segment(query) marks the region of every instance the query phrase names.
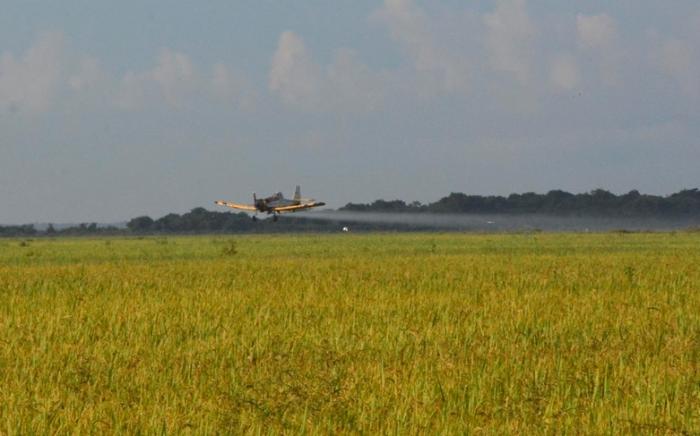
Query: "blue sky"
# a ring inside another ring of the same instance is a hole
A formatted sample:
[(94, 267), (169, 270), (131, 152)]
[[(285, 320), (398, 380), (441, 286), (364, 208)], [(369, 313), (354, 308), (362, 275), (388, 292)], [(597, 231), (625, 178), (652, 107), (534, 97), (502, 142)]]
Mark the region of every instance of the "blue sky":
[(213, 199), (247, 200), (254, 190), (261, 194), (283, 190), (289, 194), (300, 183), (305, 194), (325, 200), (332, 206), (378, 198), (432, 201), (453, 191), (488, 194), (565, 189), (576, 193), (602, 187), (619, 193), (633, 189), (660, 194), (700, 186), (700, 116), (700, 3), (682, 0), (671, 3), (640, 0), (559, 2), (526, 0), (421, 2), (412, 0), (284, 2), (280, 1), (210, 2), (135, 1), (113, 2), (8, 0), (0, 15), (0, 205), (0, 223), (97, 221), (110, 222), (145, 214), (155, 217), (200, 206), (213, 208)]

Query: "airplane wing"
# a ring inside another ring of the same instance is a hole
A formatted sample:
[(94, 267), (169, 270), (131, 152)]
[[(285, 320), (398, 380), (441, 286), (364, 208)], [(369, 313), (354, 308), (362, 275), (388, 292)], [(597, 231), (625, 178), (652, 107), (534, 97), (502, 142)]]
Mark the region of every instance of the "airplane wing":
[(294, 212), (306, 209), (323, 206), (326, 204), (323, 202), (313, 202), (303, 203), (296, 205), (285, 206), (275, 207), (274, 211), (279, 213), (290, 212)]
[(219, 200), (214, 203), (221, 206), (225, 206), (234, 209), (236, 209), (248, 211), (257, 211), (256, 207), (252, 205), (241, 204), (233, 203)]

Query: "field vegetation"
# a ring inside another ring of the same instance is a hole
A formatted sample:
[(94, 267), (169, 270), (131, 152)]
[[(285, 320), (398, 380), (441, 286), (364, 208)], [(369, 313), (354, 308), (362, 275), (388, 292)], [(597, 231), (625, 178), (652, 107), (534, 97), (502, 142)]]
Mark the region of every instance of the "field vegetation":
[(85, 239), (0, 239), (0, 434), (134, 433), (482, 433), (486, 434), (609, 433), (693, 434), (700, 431), (700, 233), (620, 234), (416, 234), (158, 237)]

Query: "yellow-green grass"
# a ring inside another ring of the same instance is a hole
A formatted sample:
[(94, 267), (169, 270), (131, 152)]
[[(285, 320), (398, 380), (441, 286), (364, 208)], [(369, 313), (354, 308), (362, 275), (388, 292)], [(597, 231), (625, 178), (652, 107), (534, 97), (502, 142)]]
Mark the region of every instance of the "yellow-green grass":
[(700, 433), (700, 234), (610, 234), (499, 235), (418, 234), (202, 237), (0, 240), (0, 434), (70, 433), (411, 433), (610, 433)]

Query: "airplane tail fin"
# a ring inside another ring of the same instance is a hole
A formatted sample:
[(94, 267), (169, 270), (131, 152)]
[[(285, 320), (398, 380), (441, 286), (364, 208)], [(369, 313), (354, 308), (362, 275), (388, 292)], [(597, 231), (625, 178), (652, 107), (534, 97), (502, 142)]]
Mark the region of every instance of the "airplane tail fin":
[(299, 185), (297, 185), (296, 188), (293, 199), (296, 201), (300, 201), (302, 197), (301, 196), (301, 190)]

